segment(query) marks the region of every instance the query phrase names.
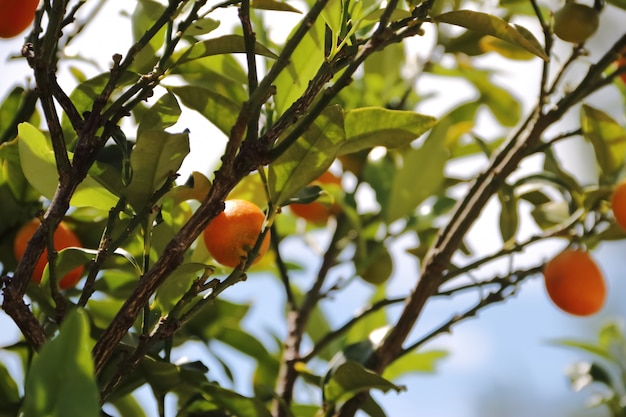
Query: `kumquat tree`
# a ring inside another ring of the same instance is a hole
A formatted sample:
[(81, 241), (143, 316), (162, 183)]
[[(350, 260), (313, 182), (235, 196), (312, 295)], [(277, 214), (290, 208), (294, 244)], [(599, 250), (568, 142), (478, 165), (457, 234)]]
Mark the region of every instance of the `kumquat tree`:
[[(399, 380), (402, 375), (430, 370), (447, 360), (445, 351), (428, 349), (428, 344), (489, 307), (495, 309), (537, 278), (559, 314), (582, 317), (598, 314), (613, 290), (594, 251), (601, 243), (626, 239), (626, 29), (610, 17), (624, 15), (624, 0), (567, 1), (333, 0), (140, 0), (123, 2), (87, 0), (0, 0), (0, 45), (20, 45), (6, 55), (23, 70), (3, 71), (6, 87), (0, 107), (0, 268), (3, 315), (20, 336), (0, 351), (18, 357), (21, 379), (0, 360), (0, 416), (147, 416), (146, 402), (161, 416), (311, 417), (316, 416), (391, 415), (381, 401), (391, 395), (412, 395)], [(283, 319), (250, 332), (244, 323), (252, 316), (266, 314), (230, 297), (261, 276), (272, 278), (261, 296), (273, 300)], [(418, 325), (433, 300), (452, 300), (470, 293), (471, 303), (450, 302), (448, 317), (429, 329)], [(582, 163), (591, 174), (581, 180), (559, 147), (575, 140), (586, 145)], [(487, 252), (472, 243), (488, 237), (476, 223), (492, 216), (498, 232)], [(614, 416), (626, 415), (616, 387), (614, 399), (602, 403)], [(527, 78), (508, 77), (505, 69), (527, 67)], [(254, 363), (243, 377), (233, 357)], [(202, 162), (183, 176), (183, 167), (192, 158)], [(388, 290), (399, 277), (405, 285), (400, 294)], [(397, 242), (412, 242), (401, 250), (405, 263), (398, 259)], [(530, 92), (528, 104), (515, 95), (520, 89)], [(344, 310), (365, 294), (357, 309)], [(137, 391), (149, 386), (149, 401)], [(420, 415), (419, 404), (406, 415)]]

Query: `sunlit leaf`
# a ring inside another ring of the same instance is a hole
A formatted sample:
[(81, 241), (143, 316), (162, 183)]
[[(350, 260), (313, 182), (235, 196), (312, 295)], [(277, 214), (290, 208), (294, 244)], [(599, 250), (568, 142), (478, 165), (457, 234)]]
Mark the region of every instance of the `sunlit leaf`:
[(124, 395), (126, 396), (119, 397), (112, 400), (111, 403), (118, 411), (122, 416), (146, 417), (146, 413), (142, 408), (137, 399), (132, 395)]
[(476, 70), (468, 68), (461, 68), (464, 76), (480, 91), (481, 95), (480, 101), (488, 106), (492, 113), (501, 124), (505, 126), (514, 126), (519, 122), (521, 115), (521, 106), (518, 100), (514, 98), (512, 94), (507, 90), (492, 83), (489, 78), (489, 73), (485, 71)]
[(181, 109), (175, 96), (170, 91), (159, 98), (159, 100), (142, 114), (138, 129), (138, 135), (144, 130), (154, 129), (158, 128), (165, 129), (175, 124), (178, 120), (181, 113)]
[(338, 367), (330, 379), (324, 387), (325, 400), (331, 403), (335, 403), (346, 400), (361, 392), (373, 389), (379, 390), (386, 392), (393, 390), (399, 392), (404, 389), (396, 385), (379, 375), (365, 368), (361, 365), (352, 361), (347, 361)]
[(598, 342), (599, 346), (609, 349), (620, 346), (626, 346), (626, 339), (621, 325), (617, 322), (612, 321), (605, 324), (601, 329), (598, 335)]
[(214, 410), (226, 411), (238, 417), (271, 417), (271, 414), (262, 402), (254, 398), (249, 398), (241, 395), (233, 391), (226, 389), (214, 384), (204, 384), (198, 388), (202, 396), (208, 403), (214, 406)]
[(600, 169), (610, 181), (614, 179), (626, 162), (626, 129), (618, 124), (614, 119), (604, 112), (587, 105), (583, 105), (581, 115), (581, 126), (584, 136), (593, 146), (595, 153), (596, 160)]
[(389, 223), (413, 213), (419, 204), (432, 195), (436, 194), (444, 179), (444, 168), (450, 154), (442, 141), (428, 140), (419, 148), (411, 148), (402, 154), (402, 161), (394, 176), (388, 199), (384, 205), (385, 218)]
[(240, 325), (240, 321), (245, 317), (248, 312), (250, 307), (248, 305), (238, 304), (218, 298), (211, 303), (202, 308), (203, 309), (192, 317), (179, 334), (196, 337), (201, 340), (207, 342), (219, 335), (224, 327), (236, 327)]
[(505, 186), (498, 191), (498, 199), (500, 203), (500, 214), (499, 218), (500, 232), (503, 242), (505, 243), (515, 239), (519, 225), (518, 200), (515, 195), (514, 191), (511, 187)]
[(184, 64), (175, 66), (172, 70), (173, 74), (181, 75), (188, 86), (201, 87), (224, 97), (235, 103), (241, 103), (248, 99), (248, 93), (245, 87), (248, 81), (246, 73), (240, 63), (233, 55), (216, 55), (188, 62)]
[(155, 301), (157, 307), (166, 315), (190, 288), (193, 281), (204, 274), (208, 275), (212, 272), (212, 268), (208, 265), (196, 263), (185, 263), (174, 270), (163, 284), (157, 289)]
[(340, 34), (342, 26), (343, 16), (342, 10), (343, 8), (343, 2), (340, 0), (329, 0), (324, 8), (321, 13), (321, 15), (332, 32), (333, 36), (333, 39), (337, 39)]
[(544, 60), (549, 62), (549, 58), (539, 43), (529, 31), (520, 31), (517, 26), (512, 25), (500, 18), (486, 13), (468, 10), (455, 10), (434, 17), (434, 20), (438, 22), (452, 24), (476, 31), (485, 35), (490, 35), (503, 40), (516, 44)]
[(468, 56), (477, 56), (485, 53), (480, 44), (481, 39), (486, 35), (473, 30), (466, 30), (460, 35), (450, 39), (448, 39), (444, 36), (442, 36), (441, 43), (445, 48), (446, 52), (451, 53), (461, 53)]
[(492, 36), (488, 35), (481, 38), (479, 42), (479, 45), (482, 51), (487, 52), (495, 52), (506, 58), (514, 60), (529, 60), (535, 57), (534, 55), (523, 48), (513, 43), (502, 40)]
[[(194, 60), (214, 55), (240, 53), (246, 53), (244, 37), (240, 35), (226, 35), (219, 37), (199, 42), (192, 45), (178, 56), (175, 64), (178, 65)], [(266, 57), (275, 59), (278, 56), (264, 46), (257, 42), (255, 45), (255, 53)]]
[[(80, 83), (71, 93), (69, 96), (79, 115), (83, 115), (92, 110), (94, 101), (100, 94), (109, 81), (111, 76), (109, 72), (105, 72), (85, 81)], [(138, 74), (130, 71), (124, 71), (120, 76), (119, 80), (116, 84), (113, 93), (117, 93), (121, 89), (137, 81), (140, 77)], [(71, 145), (77, 137), (76, 133), (67, 115), (63, 112), (61, 120), (65, 141)], [(116, 96), (112, 95), (112, 98)]]
[[(43, 134), (30, 124), (22, 123), (19, 127), (19, 150), (22, 169), (30, 184), (46, 198), (52, 199), (58, 184), (58, 174), (53, 150)], [(78, 186), (76, 191), (70, 201), (70, 205), (78, 207), (93, 207), (103, 210), (107, 210), (116, 205), (118, 198), (108, 190), (101, 185), (89, 174)]]
[(615, 360), (609, 351), (601, 347), (591, 343), (584, 342), (573, 340), (555, 340), (550, 343), (557, 345), (569, 347), (586, 352), (586, 353), (590, 353), (604, 359), (611, 361)]
[(276, 91), (274, 98), (273, 97), (277, 114), (281, 114), (287, 109), (298, 99), (305, 90), (309, 84), (309, 80), (313, 78), (324, 61), (325, 24), (323, 19), (318, 18), (315, 23), (309, 30), (298, 45), (292, 55), (288, 66), (280, 74), (275, 81)]
[(45, 344), (39, 354), (35, 357), (26, 377), (24, 406), (22, 410), (25, 417), (57, 416), (70, 417), (100, 417), (98, 391), (95, 380), (91, 349), (92, 342), (89, 336), (89, 321), (87, 315), (83, 310), (75, 309), (68, 313), (60, 327), (58, 336)]
[(0, 416), (10, 408), (14, 410), (17, 416), (20, 404), (20, 394), (17, 383), (15, 381), (11, 376), (4, 364), (0, 363)]
[(175, 187), (167, 194), (167, 198), (171, 198), (174, 204), (178, 205), (185, 201), (190, 200), (203, 201), (211, 187), (211, 181), (202, 173), (195, 171), (193, 171), (190, 175), (185, 184)]
[(220, 24), (220, 22), (216, 20), (209, 18), (203, 18), (194, 21), (190, 27), (185, 31), (185, 35), (191, 36), (195, 36), (207, 34), (218, 28)]
[[(141, 0), (136, 2), (136, 6), (131, 17), (133, 40), (137, 43), (161, 16), (165, 10), (165, 6), (157, 1), (151, 0)], [(145, 46), (138, 51), (137, 55), (133, 59), (131, 68), (139, 73), (145, 73), (151, 71), (157, 62), (160, 50), (164, 44), (166, 29), (166, 25), (162, 26), (156, 35), (147, 40)]]
[[(85, 250), (81, 248), (68, 247), (58, 252), (58, 256), (55, 265), (55, 271), (57, 279), (59, 280), (74, 269), (89, 263), (93, 259), (93, 255), (96, 251)], [(50, 272), (48, 263), (44, 270), (41, 281), (41, 285), (46, 289), (46, 282), (48, 281)]]
[(442, 141), (447, 148), (451, 150), (451, 157), (453, 158), (465, 156), (480, 152), (479, 147), (474, 143), (466, 145), (461, 145), (460, 140), (463, 136), (471, 132), (474, 126), (477, 112), (480, 105), (479, 101), (473, 101), (461, 104), (439, 119), (428, 135), (428, 140)]
[(411, 373), (434, 373), (436, 370), (440, 362), (448, 356), (448, 352), (440, 350), (434, 350), (430, 351), (420, 351), (407, 354), (402, 356), (385, 369), (383, 376), (387, 379), (392, 381), (404, 375)]
[(15, 138), (17, 134), (17, 125), (22, 122), (27, 121), (36, 126), (39, 125), (38, 115), (35, 107), (38, 97), (37, 93), (33, 90), (25, 90), (20, 86), (15, 86), (9, 93), (0, 103), (0, 145), (4, 142), (9, 141)]
[(200, 363), (196, 363), (194, 367), (184, 366), (187, 364), (175, 364), (153, 359), (147, 356), (141, 361), (140, 368), (154, 392), (158, 394), (165, 394), (171, 391), (178, 392), (189, 390), (195, 391), (195, 388), (206, 381), (205, 373), (209, 370), (205, 366)]
[(380, 146), (393, 148), (405, 146), (435, 125), (436, 121), (434, 117), (423, 115), (413, 112), (370, 107), (352, 110), (345, 113), (344, 121), (346, 140), (341, 146), (338, 154), (344, 154), (356, 152), (360, 150)]
[(130, 203), (137, 209), (141, 208), (158, 188), (162, 186), (169, 175), (178, 171), (184, 159), (189, 152), (189, 142), (188, 133), (171, 134), (160, 129), (144, 130), (137, 138), (137, 142), (131, 154), (131, 163), (133, 175), (131, 182), (123, 192)]
[(265, 10), (284, 11), (298, 13), (302, 13), (301, 11), (294, 7), (284, 1), (276, 0), (250, 0), (250, 7)]
[[(30, 185), (23, 172), (20, 161), (19, 146), (19, 141), (18, 139), (0, 144), (0, 184), (7, 186), (12, 194), (13, 200), (24, 203), (29, 202), (35, 202), (39, 200), (40, 194)], [(7, 199), (3, 199), (3, 204), (8, 204)], [(3, 217), (7, 219), (12, 217)]]
[(329, 168), (334, 160), (340, 147), (345, 140), (343, 111), (337, 106), (331, 106), (324, 110), (304, 134), (295, 142), (278, 158), (269, 166), (268, 177), (272, 201), (278, 205), (282, 205), (299, 190), (317, 178)]
[(117, 312), (123, 304), (124, 300), (109, 298), (104, 299), (93, 299), (89, 301), (89, 308), (88, 312), (95, 327), (102, 329), (106, 328), (114, 318)]
[(181, 87), (172, 87), (171, 91), (179, 97), (184, 105), (192, 109), (197, 111), (224, 133), (228, 136), (232, 128), (236, 121), (241, 105), (220, 94), (206, 88), (195, 86), (183, 86)]
[(530, 212), (538, 226), (545, 230), (566, 221), (570, 218), (570, 211), (567, 202), (561, 201), (554, 201), (537, 206)]

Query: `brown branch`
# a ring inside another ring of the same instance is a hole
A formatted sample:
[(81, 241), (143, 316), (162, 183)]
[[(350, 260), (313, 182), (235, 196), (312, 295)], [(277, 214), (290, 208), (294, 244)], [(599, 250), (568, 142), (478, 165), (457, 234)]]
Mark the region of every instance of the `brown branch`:
[[(415, 324), (429, 298), (436, 293), (443, 282), (452, 256), (457, 250), (469, 228), (479, 216), (486, 203), (530, 151), (536, 147), (546, 129), (560, 118), (577, 103), (595, 91), (590, 85), (598, 85), (597, 80), (602, 79), (602, 73), (615, 59), (617, 55), (626, 42), (625, 34), (595, 65), (591, 66), (586, 76), (576, 89), (562, 98), (552, 110), (546, 113), (540, 112), (543, 103), (539, 103), (527, 120), (517, 129), (504, 146), (493, 157), (488, 168), (476, 177), (465, 196), (456, 207), (448, 224), (441, 230), (438, 238), (427, 255), (422, 265), (421, 278), (406, 303), (400, 317), (384, 341), (375, 352), (368, 364), (370, 368), (380, 373), (387, 367), (402, 350), (402, 345)], [(356, 397), (346, 403), (338, 415), (343, 417), (354, 415), (362, 401), (362, 397)]]
[[(473, 306), (464, 312), (455, 315), (451, 318), (419, 339), (400, 351), (396, 358), (397, 359), (415, 350), (438, 335), (442, 333), (450, 332), (452, 326), (476, 315), (479, 311), (492, 304), (503, 301), (508, 297), (506, 292), (512, 287), (519, 285), (522, 281), (531, 276), (541, 273), (544, 264), (529, 269), (512, 272), (506, 276), (493, 278), (487, 281), (480, 281), (484, 285), (499, 285), (498, 289), (491, 292), (481, 299)], [(436, 295), (444, 295), (440, 293)]]
[(333, 237), (325, 254), (312, 287), (308, 290), (300, 307), (296, 310), (292, 310), (287, 313), (287, 322), (288, 334), (280, 363), (281, 363), (277, 380), (276, 392), (279, 397), (273, 403), (273, 415), (280, 417), (289, 416), (285, 406), (289, 406), (293, 398), (293, 390), (298, 374), (295, 365), (300, 359), (300, 348), (311, 313), (321, 297), (321, 291), (330, 270), (335, 264), (338, 253), (337, 242), (343, 235), (342, 227), (338, 226), (342, 223), (339, 218)]

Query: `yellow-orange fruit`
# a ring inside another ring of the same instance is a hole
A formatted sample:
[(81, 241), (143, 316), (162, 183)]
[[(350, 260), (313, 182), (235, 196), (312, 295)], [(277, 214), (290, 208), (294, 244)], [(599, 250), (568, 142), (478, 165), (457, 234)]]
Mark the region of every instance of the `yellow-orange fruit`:
[[(318, 225), (323, 225), (327, 223), (330, 216), (336, 214), (340, 211), (340, 207), (338, 204), (326, 205), (316, 201), (306, 204), (295, 203), (289, 205), (292, 212), (297, 216), (303, 218), (312, 223)], [(341, 185), (341, 179), (330, 172), (331, 171), (327, 171), (318, 178), (318, 179), (311, 183), (311, 185), (333, 184), (337, 185)]]
[(596, 263), (587, 252), (579, 249), (566, 249), (547, 263), (543, 271), (545, 286), (547, 293), (556, 306), (568, 313), (579, 316), (586, 316), (596, 313), (603, 307), (606, 297), (606, 286), (603, 274)]
[(615, 219), (617, 223), (622, 229), (626, 230), (626, 180), (621, 182), (615, 187), (611, 196), (611, 203), (612, 209)]
[(31, 25), (34, 19), (35, 12), (38, 6), (39, 0), (0, 0), (0, 38), (10, 38), (18, 35)]
[[(33, 219), (21, 227), (16, 236), (14, 242), (14, 252), (16, 259), (20, 260), (25, 252), (27, 244), (38, 227), (40, 223), (39, 219)], [(70, 247), (82, 247), (81, 242), (72, 230), (62, 221), (59, 225), (54, 234), (53, 240), (55, 250), (58, 251)], [(65, 275), (59, 282), (59, 288), (66, 289), (75, 286), (80, 280), (83, 274), (84, 268), (80, 266), (75, 268)], [(38, 285), (41, 281), (45, 267), (48, 263), (47, 254), (47, 250), (44, 250), (37, 263), (31, 277)]]
[[(253, 248), (261, 232), (265, 218), (263, 211), (253, 203), (245, 200), (234, 199), (225, 201), (225, 208), (206, 228), (203, 233), (204, 241), (209, 252), (218, 263), (230, 267), (236, 267), (246, 258), (249, 250)], [(265, 237), (260, 247), (258, 256), (253, 263), (259, 261), (269, 248), (270, 238), (269, 232)]]

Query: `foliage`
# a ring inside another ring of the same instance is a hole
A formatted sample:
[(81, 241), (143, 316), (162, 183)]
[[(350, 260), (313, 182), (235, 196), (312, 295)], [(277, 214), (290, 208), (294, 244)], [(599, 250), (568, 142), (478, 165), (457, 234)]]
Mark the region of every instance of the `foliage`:
[[(0, 108), (0, 260), (2, 267), (3, 309), (20, 328), (23, 339), (5, 349), (19, 354), (27, 377), (23, 392), (4, 366), (0, 366), (0, 415), (74, 415), (77, 406), (88, 416), (114, 407), (121, 416), (146, 416), (133, 394), (146, 383), (154, 394), (160, 415), (166, 415), (165, 397), (175, 396), (177, 416), (350, 416), (361, 410), (373, 417), (386, 415), (369, 392), (404, 391), (397, 378), (407, 373), (432, 372), (446, 352), (425, 350), (424, 345), (454, 325), (507, 298), (543, 268), (543, 260), (521, 267), (515, 260), (528, 249), (556, 240), (591, 251), (598, 243), (626, 237), (610, 212), (611, 191), (624, 172), (626, 128), (605, 109), (593, 107), (585, 99), (603, 88), (626, 94), (620, 80), (626, 68), (614, 66), (626, 46), (626, 33), (610, 42), (591, 60), (584, 45), (567, 45), (568, 57), (559, 52), (545, 4), (503, 1), (496, 7), (464, 1), (386, 1), (317, 0), (296, 6), (277, 0), (229, 1), (139, 0), (126, 21), (132, 30), (105, 72), (72, 67), (68, 51), (100, 17), (100, 1), (46, 0), (40, 5), (22, 51), (37, 86), (31, 90), (24, 81), (7, 94)], [(226, 198), (251, 200), (265, 211), (264, 229), (249, 255), (271, 234), (271, 249), (259, 264), (222, 268), (210, 258), (200, 234), (223, 209)], [(279, 285), (285, 312), (284, 334), (250, 334), (244, 326), (252, 306), (227, 300), (223, 295), (258, 274), (270, 275)], [(204, 152), (219, 155), (219, 165), (177, 181), (177, 173), (190, 154), (191, 131), (180, 127), (180, 116), (194, 111), (226, 138), (223, 150), (212, 141)], [(495, 72), (480, 61), (495, 54), (509, 60), (533, 60), (540, 76), (534, 108), (526, 111), (507, 85), (495, 82)], [(471, 292), (480, 299), (428, 333), (412, 333), (428, 300)], [(554, 151), (555, 144), (581, 136), (590, 142), (597, 167), (593, 180), (583, 182), (564, 168)], [(499, 204), (500, 249), (477, 257), (468, 241), (474, 223), (490, 201)], [(451, 96), (446, 114), (432, 114), (419, 86), (431, 79), (464, 81), (475, 94), (465, 102)], [(410, 275), (416, 286), (401, 297), (391, 297), (385, 289), (397, 263), (394, 245), (407, 237), (417, 244), (407, 250), (420, 264)], [(320, 196), (340, 209), (322, 226), (297, 219), (287, 207), (293, 203), (308, 203)], [(253, 359), (256, 368), (247, 395), (228, 387), (236, 379), (223, 347)], [(176, 352), (199, 343), (230, 381), (216, 381), (215, 373), (199, 360), (173, 361)], [(371, 293), (365, 306), (341, 324), (331, 311), (349, 300), (357, 284)], [(42, 221), (19, 261), (10, 250), (19, 227), (37, 215)], [(50, 240), (62, 220), (75, 231), (83, 245), (55, 252)], [(86, 272), (78, 287), (60, 291), (53, 277), (83, 264)], [(306, 186), (329, 170), (342, 176), (342, 191)], [(268, 26), (275, 17), (296, 22), (287, 39), (272, 40)], [(35, 261), (48, 249), (48, 278), (40, 287), (30, 281)], [(428, 33), (434, 39), (429, 52), (420, 50), (417, 61), (409, 44)], [(314, 261), (286, 257), (292, 248), (306, 245), (317, 254)], [(579, 113), (579, 128), (558, 133), (560, 119)], [(472, 159), (489, 162), (458, 176), (451, 168)], [(531, 211), (532, 236), (520, 234), (523, 208)], [(499, 260), (509, 266), (498, 277), (484, 271)], [(572, 81), (565, 74), (575, 65), (584, 65), (585, 75)], [(220, 12), (239, 20), (221, 34)], [(529, 172), (517, 168), (529, 159), (541, 160), (541, 166)], [(475, 120), (488, 116), (495, 128), (483, 128)], [(625, 5), (614, 1), (607, 9)]]
[(604, 325), (600, 330), (596, 341), (564, 340), (557, 340), (553, 342), (557, 345), (576, 349), (595, 358), (591, 361), (577, 362), (570, 367), (568, 374), (570, 378), (572, 389), (578, 391), (591, 386), (599, 388), (590, 402), (590, 406), (607, 406), (611, 416), (616, 417), (623, 417), (626, 413), (626, 409), (624, 405), (624, 398), (626, 398), (626, 339), (621, 325), (615, 322), (611, 322)]

